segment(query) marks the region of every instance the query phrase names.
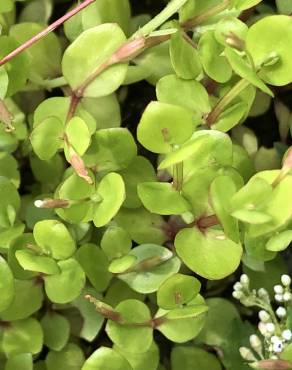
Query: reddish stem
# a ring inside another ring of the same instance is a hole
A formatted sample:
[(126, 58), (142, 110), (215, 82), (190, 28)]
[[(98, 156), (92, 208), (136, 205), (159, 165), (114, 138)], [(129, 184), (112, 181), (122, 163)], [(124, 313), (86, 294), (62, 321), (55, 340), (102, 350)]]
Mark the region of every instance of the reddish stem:
[(211, 216), (203, 217), (202, 217), (198, 220), (196, 222), (197, 227), (202, 230), (202, 229), (206, 229), (206, 228), (220, 224), (220, 223), (216, 215), (209, 215)]
[(67, 123), (74, 117), (76, 110), (80, 101), (81, 97), (77, 96), (73, 91), (72, 93), (70, 103), (70, 104), (66, 120)]
[(31, 46), (36, 43), (51, 32), (53, 31), (69, 19), (91, 4), (95, 2), (95, 0), (85, 0), (85, 1), (59, 19), (57, 20), (46, 28), (21, 45), (6, 56), (0, 60), (0, 66), (4, 65), (6, 63), (13, 58)]

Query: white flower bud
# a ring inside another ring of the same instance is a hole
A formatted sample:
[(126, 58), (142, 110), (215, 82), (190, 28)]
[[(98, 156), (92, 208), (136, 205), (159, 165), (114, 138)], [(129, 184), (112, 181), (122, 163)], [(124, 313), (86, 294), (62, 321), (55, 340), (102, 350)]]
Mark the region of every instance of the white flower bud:
[(40, 208), (42, 208), (44, 203), (42, 200), (36, 200), (34, 203), (35, 207)]
[(268, 332), (266, 326), (266, 324), (262, 322), (259, 322), (258, 327), (259, 331), (264, 337), (266, 336)]
[(242, 292), (240, 291), (233, 291), (232, 295), (234, 298), (239, 300), (244, 296)]
[(279, 341), (280, 340), (282, 340), (277, 336), (275, 335), (271, 337), (271, 343), (275, 343)]
[(279, 285), (275, 285), (274, 288), (274, 292), (277, 294), (281, 294), (285, 291), (284, 290), (283, 286)]
[(286, 341), (290, 341), (292, 338), (292, 334), (291, 330), (287, 329), (282, 332), (282, 336)]
[(279, 353), (282, 352), (283, 348), (283, 342), (280, 340), (276, 341), (273, 344), (273, 350), (275, 353)]
[(289, 292), (285, 292), (283, 296), (283, 300), (286, 302), (289, 302), (292, 298), (292, 294)]
[(252, 352), (249, 348), (244, 347), (240, 347), (239, 350), (240, 353), (242, 358), (247, 361), (255, 361), (257, 360)]
[(268, 322), (270, 320), (270, 316), (266, 311), (262, 310), (260, 310), (258, 316), (259, 314), (259, 319), (263, 322)]
[(276, 315), (280, 318), (282, 318), (286, 316), (287, 312), (285, 308), (281, 306), (276, 310)]
[(284, 275), (281, 276), (281, 281), (284, 286), (287, 287), (291, 284), (291, 279), (289, 275), (284, 274)]
[(269, 295), (266, 289), (264, 288), (260, 288), (258, 291), (258, 296), (261, 298), (267, 298)]
[(275, 300), (278, 302), (283, 302), (284, 299), (282, 294), (275, 294)]
[(270, 333), (274, 333), (275, 329), (275, 325), (272, 323), (267, 323), (266, 326), (267, 331)]
[(234, 284), (233, 289), (236, 291), (241, 291), (243, 287), (241, 283), (239, 282), (238, 282)]
[(242, 285), (247, 286), (248, 286), (250, 281), (248, 276), (246, 274), (242, 274), (240, 278), (240, 281)]
[(261, 353), (262, 351), (262, 343), (260, 339), (257, 335), (253, 334), (255, 335), (251, 335), (250, 338), (249, 337), (251, 347), (258, 353)]

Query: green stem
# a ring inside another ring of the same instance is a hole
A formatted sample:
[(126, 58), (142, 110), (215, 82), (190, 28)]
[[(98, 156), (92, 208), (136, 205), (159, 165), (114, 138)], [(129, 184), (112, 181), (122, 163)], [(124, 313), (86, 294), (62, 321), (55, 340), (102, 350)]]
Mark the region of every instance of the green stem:
[(209, 114), (206, 119), (206, 123), (209, 127), (213, 125), (217, 120), (220, 115), (225, 109), (245, 88), (250, 85), (250, 82), (244, 79), (242, 79), (236, 83), (218, 102)]
[(65, 86), (69, 84), (68, 83), (65, 78), (65, 77), (62, 76), (51, 80), (44, 80), (42, 85), (48, 89), (52, 89)]
[(149, 22), (137, 31), (132, 37), (133, 38), (137, 37), (138, 36), (147, 36), (152, 32), (158, 28), (164, 23), (182, 7), (187, 1), (188, 0), (173, 0), (157, 15)]
[(185, 29), (191, 29), (201, 24), (210, 18), (220, 13), (229, 7), (230, 3), (230, 0), (225, 0), (218, 4), (217, 6), (213, 7), (202, 13), (196, 16), (195, 17), (184, 22), (180, 25)]
[(179, 162), (173, 166), (173, 188), (180, 192), (182, 190), (183, 184), (183, 162)]

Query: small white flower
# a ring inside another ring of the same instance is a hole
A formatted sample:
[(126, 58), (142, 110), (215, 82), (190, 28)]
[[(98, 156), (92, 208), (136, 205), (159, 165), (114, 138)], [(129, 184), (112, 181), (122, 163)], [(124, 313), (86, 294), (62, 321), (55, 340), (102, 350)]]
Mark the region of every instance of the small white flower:
[(259, 314), (259, 319), (263, 322), (268, 322), (270, 320), (270, 316), (266, 311), (262, 310), (260, 310), (258, 316)]
[(283, 349), (283, 342), (280, 340), (279, 340), (273, 343), (273, 351), (276, 353), (280, 353)]
[(271, 337), (271, 343), (274, 343), (272, 344), (276, 343), (281, 340), (279, 337), (274, 335), (274, 336)]
[(239, 282), (238, 282), (234, 284), (233, 289), (236, 291), (241, 291), (243, 287), (241, 283)]
[(282, 336), (286, 341), (290, 341), (292, 338), (292, 334), (291, 330), (287, 329), (282, 332)]
[(249, 285), (249, 281), (250, 282), (249, 278), (246, 274), (242, 274), (240, 278), (240, 280), (241, 284), (246, 286)]
[(270, 333), (274, 333), (275, 329), (275, 325), (272, 323), (267, 323), (266, 326), (267, 331)]
[(239, 350), (240, 353), (242, 358), (246, 360), (247, 361), (257, 361), (256, 357), (254, 355), (250, 349), (245, 347), (240, 347)]
[(275, 300), (278, 302), (283, 302), (284, 298), (282, 294), (275, 294)]
[(249, 339), (251, 347), (258, 353), (262, 351), (262, 343), (260, 339), (257, 335), (253, 334), (254, 335), (251, 335)]
[(281, 306), (276, 310), (276, 315), (280, 318), (282, 318), (286, 316), (287, 312), (285, 308)]
[(292, 294), (289, 292), (285, 292), (283, 296), (283, 300), (286, 302), (289, 302), (292, 298)]
[(274, 288), (274, 292), (277, 294), (281, 294), (285, 291), (284, 290), (283, 286), (279, 285), (275, 285)]
[(284, 275), (281, 276), (281, 281), (284, 286), (288, 287), (291, 283), (291, 279), (289, 275), (284, 274)]
[(232, 296), (236, 299), (240, 300), (243, 296), (243, 293), (240, 291), (233, 291)]

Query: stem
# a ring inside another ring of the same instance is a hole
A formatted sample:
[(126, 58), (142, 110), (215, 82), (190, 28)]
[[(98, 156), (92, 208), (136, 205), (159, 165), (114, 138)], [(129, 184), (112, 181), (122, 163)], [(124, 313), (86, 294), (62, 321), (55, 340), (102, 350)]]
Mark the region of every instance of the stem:
[(81, 97), (78, 96), (73, 92), (71, 96), (70, 104), (66, 120), (66, 123), (68, 123), (74, 116), (77, 108), (80, 101)]
[(242, 79), (236, 83), (218, 102), (212, 110), (208, 115), (206, 119), (206, 123), (209, 127), (213, 125), (217, 120), (220, 115), (231, 101), (240, 94), (240, 92), (246, 88), (250, 83), (250, 82), (244, 79)]
[(69, 19), (91, 4), (95, 2), (95, 0), (85, 0), (85, 1), (56, 21), (24, 43), (0, 60), (0, 66), (4, 65), (6, 63), (13, 58), (31, 46), (36, 43), (51, 32), (53, 31)]
[(15, 130), (14, 126), (12, 125), (13, 115), (11, 114), (6, 106), (4, 101), (0, 99), (0, 121), (4, 124), (6, 133), (7, 132), (11, 132)]
[(132, 37), (143, 36), (147, 36), (152, 32), (162, 25), (164, 23), (182, 7), (187, 1), (188, 0), (173, 0), (157, 15), (149, 22), (137, 31)]
[(68, 85), (68, 83), (65, 78), (65, 77), (62, 76), (51, 80), (44, 80), (43, 82), (43, 86), (48, 89), (52, 89)]
[(210, 227), (221, 224), (216, 215), (211, 215), (209, 216), (200, 218), (200, 219), (195, 222), (195, 223), (199, 229), (205, 229), (209, 227)]
[(179, 162), (173, 166), (173, 185), (174, 189), (175, 189), (180, 192), (182, 190), (183, 182), (183, 162)]
[(195, 17), (184, 22), (180, 25), (185, 29), (191, 29), (195, 27), (204, 22), (210, 18), (220, 13), (224, 10), (229, 7), (230, 3), (230, 0), (224, 0), (218, 5), (212, 8), (211, 8), (204, 12), (196, 16)]

